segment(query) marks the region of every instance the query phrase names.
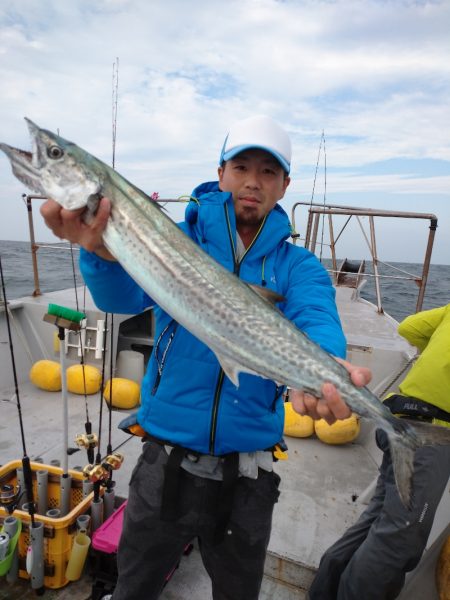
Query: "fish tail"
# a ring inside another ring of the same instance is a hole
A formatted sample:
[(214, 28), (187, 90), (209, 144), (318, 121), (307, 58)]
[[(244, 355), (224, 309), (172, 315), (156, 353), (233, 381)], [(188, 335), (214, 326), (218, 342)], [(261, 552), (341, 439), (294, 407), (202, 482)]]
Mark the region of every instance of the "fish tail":
[(389, 439), (394, 475), (400, 498), (405, 507), (410, 508), (411, 504), (412, 479), (413, 475), (414, 455), (417, 448), (428, 445), (445, 445), (450, 444), (450, 427), (434, 425), (423, 421), (415, 421), (401, 418), (397, 420), (394, 433), (389, 434)]
[(409, 509), (411, 506), (411, 500), (413, 469), (415, 451), (418, 446), (414, 444), (406, 444), (402, 436), (393, 434), (389, 438), (391, 457), (396, 485), (400, 498), (404, 506)]
[(447, 426), (435, 425), (425, 421), (406, 419), (400, 419), (407, 423), (409, 427), (413, 431), (421, 446), (432, 445), (450, 445), (450, 424)]

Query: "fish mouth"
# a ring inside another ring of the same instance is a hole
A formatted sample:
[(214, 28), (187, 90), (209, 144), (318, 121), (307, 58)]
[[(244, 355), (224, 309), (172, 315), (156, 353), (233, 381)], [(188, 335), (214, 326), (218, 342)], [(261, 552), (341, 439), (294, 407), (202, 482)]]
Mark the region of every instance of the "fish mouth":
[(32, 159), (32, 153), (27, 151), (22, 150), (8, 145), (0, 142), (0, 149), (7, 155), (11, 162), (13, 161), (22, 162), (26, 162), (31, 163)]
[(34, 163), (34, 157), (32, 153), (19, 149), (15, 148), (3, 143), (0, 143), (0, 149), (6, 154), (10, 161), (13, 173), (24, 185), (38, 193), (44, 195), (44, 191), (41, 184), (41, 177), (39, 169)]
[(38, 141), (40, 128), (26, 116), (25, 118), (29, 131), (32, 144), (32, 152), (25, 151), (0, 142), (0, 149), (6, 154), (10, 161), (13, 173), (25, 186), (42, 195), (46, 195), (42, 186), (41, 179), (41, 174), (40, 170), (42, 166)]

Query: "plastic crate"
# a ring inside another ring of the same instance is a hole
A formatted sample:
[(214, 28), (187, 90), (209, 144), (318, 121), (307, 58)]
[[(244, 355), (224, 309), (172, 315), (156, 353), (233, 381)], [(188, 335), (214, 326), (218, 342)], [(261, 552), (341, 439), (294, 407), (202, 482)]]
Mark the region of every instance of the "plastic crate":
[[(76, 534), (76, 521), (77, 517), (89, 511), (93, 496), (93, 492), (83, 499), (82, 483), (85, 477), (78, 471), (69, 470), (72, 480), (70, 503), (70, 513), (60, 518), (53, 518), (36, 513), (34, 517), (35, 521), (44, 523), (44, 586), (50, 588), (57, 589), (69, 583), (65, 576), (66, 567), (70, 557), (74, 535)], [(33, 495), (36, 503), (37, 493), (37, 484), (35, 472), (42, 470), (48, 470), (48, 509), (60, 507), (60, 479), (63, 473), (62, 468), (35, 462), (30, 462), (33, 475)], [(29, 513), (17, 508), (12, 515), (22, 521), (22, 531), (20, 535), (18, 544), (19, 562), (19, 577), (26, 579), (30, 578), (25, 568), (26, 555), (30, 540), (29, 528), (31, 520)], [(6, 464), (0, 468), (0, 485), (8, 484), (17, 485), (17, 468), (22, 468), (22, 460), (17, 460)], [(4, 508), (0, 506), (0, 524), (9, 515)]]
[(113, 513), (94, 533), (92, 537), (92, 548), (107, 554), (113, 554), (117, 552), (119, 540), (121, 535), (123, 525), (124, 511), (128, 501), (124, 501)]
[(127, 503), (126, 499), (113, 513), (92, 535), (92, 547), (91, 558), (92, 570), (94, 574), (94, 580), (91, 595), (93, 600), (98, 600), (104, 596), (113, 592), (116, 585), (118, 573), (117, 568), (117, 552), (119, 541), (122, 531), (124, 513)]
[[(115, 511), (95, 532), (92, 537), (93, 561), (93, 570), (95, 574), (95, 579), (92, 590), (92, 600), (97, 600), (101, 598), (106, 594), (112, 593), (116, 584), (118, 574), (117, 567), (117, 551), (123, 525), (124, 513), (127, 503), (126, 499)], [(179, 565), (179, 560), (167, 574), (165, 580), (165, 585), (167, 584)], [(184, 548), (183, 555), (189, 555), (193, 547), (192, 543), (188, 543)]]

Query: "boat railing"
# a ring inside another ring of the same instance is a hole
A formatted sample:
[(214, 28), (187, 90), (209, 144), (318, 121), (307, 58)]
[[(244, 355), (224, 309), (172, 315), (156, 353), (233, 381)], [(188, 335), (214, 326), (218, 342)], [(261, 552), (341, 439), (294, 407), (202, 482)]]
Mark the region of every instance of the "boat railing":
[[(419, 288), (416, 304), (416, 313), (422, 308), (428, 277), (435, 234), (437, 227), (437, 217), (433, 214), (402, 211), (380, 210), (337, 205), (312, 203), (305, 201), (299, 201), (292, 206), (291, 219), (293, 229), (292, 240), (295, 245), (302, 240), (306, 248), (316, 254), (319, 246), (321, 255), (324, 247), (328, 247), (330, 252), (331, 266), (329, 270), (336, 285), (340, 274), (349, 274), (354, 275), (354, 271), (343, 271), (339, 268), (336, 250), (337, 244), (351, 220), (356, 219), (369, 250), (373, 273), (365, 273), (364, 277), (373, 279), (375, 284), (375, 292), (377, 311), (383, 313), (381, 293), (381, 280), (386, 279), (394, 279), (413, 280)], [(378, 254), (375, 221), (379, 218), (383, 219), (390, 218), (413, 219), (429, 221), (429, 232), (420, 275), (414, 275), (389, 263), (380, 260)], [(296, 231), (296, 217), (299, 207), (306, 207), (308, 215), (304, 239)], [(389, 268), (403, 275), (388, 275), (380, 273), (379, 265), (384, 265)], [(323, 242), (326, 216), (327, 217), (329, 242)], [(337, 217), (343, 217), (345, 221), (338, 232), (336, 228)], [(365, 231), (362, 221), (362, 217), (367, 217), (369, 224), (369, 233)], [(322, 225), (321, 235), (319, 241), (319, 232)]]
[(67, 250), (71, 251), (78, 248), (63, 244), (40, 243), (36, 242), (34, 228), (33, 210), (32, 201), (35, 200), (47, 200), (47, 197), (39, 195), (31, 195), (23, 194), (22, 197), (26, 206), (28, 218), (29, 235), (32, 263), (34, 285), (34, 289), (31, 295), (34, 297), (40, 296), (42, 293), (40, 287), (38, 260), (38, 250), (41, 248), (51, 249), (59, 252)]
[[(364, 278), (372, 278), (375, 283), (375, 293), (378, 312), (383, 313), (381, 297), (381, 280), (392, 279), (407, 279), (412, 280), (418, 285), (419, 289), (416, 306), (416, 311), (421, 310), (423, 303), (428, 276), (435, 233), (437, 226), (437, 217), (433, 214), (369, 209), (338, 205), (326, 205), (301, 201), (295, 203), (292, 208), (291, 217), (293, 229), (292, 240), (295, 245), (299, 241), (304, 241), (304, 246), (314, 253), (319, 245), (321, 255), (324, 247), (328, 246), (330, 251), (332, 267), (328, 269), (336, 285), (339, 275), (354, 274), (354, 271), (347, 271), (338, 265), (336, 250), (337, 244), (348, 225), (351, 219), (356, 219), (367, 244), (371, 258), (373, 274), (364, 273)], [(378, 256), (375, 223), (375, 218), (397, 218), (426, 220), (430, 222), (428, 240), (422, 265), (421, 275), (415, 275), (381, 260)], [(60, 251), (66, 249), (72, 250), (73, 246), (68, 246), (37, 243), (35, 239), (32, 200), (46, 200), (46, 196), (22, 194), (27, 208), (34, 283), (33, 297), (41, 295), (37, 254), (39, 248), (50, 248)], [(301, 206), (307, 207), (308, 213), (305, 238), (296, 233), (296, 213)], [(322, 237), (318, 241), (320, 225), (326, 215), (328, 219), (329, 243), (324, 242)], [(188, 196), (174, 199), (163, 199), (155, 196), (151, 199), (163, 206), (167, 203), (177, 203), (190, 201)], [(403, 275), (394, 275), (380, 274), (379, 265), (385, 265)], [(345, 222), (337, 234), (335, 226), (337, 216), (345, 216)], [(362, 217), (369, 217), (369, 235), (365, 232), (362, 222)]]
[[(40, 284), (38, 262), (38, 249), (43, 248), (59, 251), (67, 250), (71, 251), (79, 248), (76, 246), (60, 244), (40, 243), (36, 242), (34, 229), (33, 206), (33, 200), (47, 200), (47, 196), (37, 195), (32, 195), (22, 194), (22, 198), (26, 206), (28, 217), (29, 235), (31, 251), (33, 273), (34, 285), (32, 296), (35, 297), (42, 295)], [(156, 195), (150, 199), (155, 201), (163, 206), (167, 203), (174, 203), (187, 202), (189, 197), (182, 197), (175, 199), (161, 199)]]

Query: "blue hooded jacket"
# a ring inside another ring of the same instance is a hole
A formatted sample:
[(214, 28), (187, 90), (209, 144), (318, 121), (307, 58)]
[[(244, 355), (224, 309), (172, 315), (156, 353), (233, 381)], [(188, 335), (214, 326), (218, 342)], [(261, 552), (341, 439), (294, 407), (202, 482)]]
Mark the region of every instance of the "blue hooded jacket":
[[(282, 438), (284, 420), (283, 389), (274, 382), (254, 375), (240, 374), (239, 389), (225, 376), (213, 352), (155, 304), (155, 345), (141, 387), (141, 407), (138, 413), (138, 422), (147, 432), (156, 437), (198, 452), (220, 455), (235, 451), (248, 452), (270, 448)], [(327, 272), (313, 254), (286, 241), (291, 233), (289, 219), (278, 203), (267, 217), (259, 233), (239, 262), (236, 258), (236, 227), (232, 195), (219, 190), (217, 181), (200, 185), (193, 193), (194, 200), (188, 204), (184, 221), (180, 226), (193, 240), (222, 265), (245, 281), (272, 289), (286, 299), (278, 305), (281, 311), (314, 341), (335, 356), (344, 357), (346, 344), (335, 304), (335, 293)], [(97, 306), (106, 312), (137, 313), (154, 304), (152, 300), (128, 275), (118, 263), (106, 261), (83, 250), (80, 255), (80, 268)]]

